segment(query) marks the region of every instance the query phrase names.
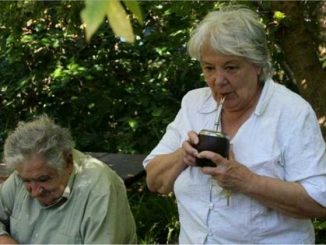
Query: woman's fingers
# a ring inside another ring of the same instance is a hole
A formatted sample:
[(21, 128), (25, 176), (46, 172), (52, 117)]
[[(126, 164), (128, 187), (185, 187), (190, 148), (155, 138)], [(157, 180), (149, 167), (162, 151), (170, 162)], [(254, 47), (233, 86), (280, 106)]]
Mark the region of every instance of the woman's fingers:
[(195, 149), (195, 145), (197, 145), (199, 140), (198, 137), (197, 133), (194, 131), (189, 131), (188, 134), (188, 140), (184, 141), (182, 145), (182, 147), (185, 151), (184, 162), (189, 165), (194, 166), (195, 166), (196, 162), (196, 157), (198, 156), (198, 152), (196, 148)]
[(197, 145), (199, 141), (198, 134), (194, 131), (189, 131), (188, 134), (188, 138), (189, 142), (193, 145)]
[(186, 164), (192, 166), (194, 166), (196, 163), (196, 158), (198, 154), (198, 152), (194, 146), (197, 142), (198, 144), (198, 138), (197, 134), (193, 131), (190, 131), (188, 134), (189, 137), (188, 140), (184, 141), (182, 145), (182, 149), (183, 148), (185, 152), (184, 159), (183, 159)]
[(220, 155), (213, 152), (204, 151), (199, 153), (199, 157), (204, 157), (209, 159), (215, 163), (218, 167), (206, 167), (201, 170), (205, 174), (211, 175), (217, 182), (221, 187), (229, 190), (236, 191), (244, 191), (251, 184), (254, 177), (253, 172), (249, 168), (242, 164), (236, 161), (234, 154), (232, 150), (230, 150), (229, 159), (224, 158)]
[(216, 153), (209, 151), (203, 151), (198, 154), (199, 159), (200, 158), (205, 158), (209, 159), (218, 166), (223, 164), (227, 163), (227, 159), (222, 157), (222, 156)]

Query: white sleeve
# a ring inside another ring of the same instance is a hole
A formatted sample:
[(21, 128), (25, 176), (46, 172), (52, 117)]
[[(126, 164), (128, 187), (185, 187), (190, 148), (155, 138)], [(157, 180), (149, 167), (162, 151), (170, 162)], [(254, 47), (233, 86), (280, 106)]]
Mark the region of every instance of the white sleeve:
[(304, 108), (303, 108), (293, 124), (289, 139), (286, 146), (285, 155), (285, 172), (286, 180), (299, 182), (305, 189), (310, 196), (321, 205), (326, 207), (326, 156), (325, 143), (315, 114), (310, 105)]
[(158, 155), (171, 153), (177, 150), (181, 146), (183, 141), (187, 138), (187, 134), (191, 129), (189, 117), (187, 110), (188, 106), (186, 100), (186, 95), (182, 101), (182, 105), (175, 118), (167, 127), (164, 135), (160, 141), (157, 145), (145, 159), (142, 163), (145, 169), (150, 160)]

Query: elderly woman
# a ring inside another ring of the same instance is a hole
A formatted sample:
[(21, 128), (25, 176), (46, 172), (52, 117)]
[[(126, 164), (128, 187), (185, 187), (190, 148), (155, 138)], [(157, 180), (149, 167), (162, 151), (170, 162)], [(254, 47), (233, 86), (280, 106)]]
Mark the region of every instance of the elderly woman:
[[(310, 105), (298, 95), (272, 80), (272, 68), (264, 28), (254, 12), (244, 7), (227, 7), (219, 11), (208, 14), (193, 32), (188, 45), (189, 54), (199, 61), (208, 87), (193, 90), (186, 94), (182, 101), (181, 108), (173, 122), (169, 124), (165, 134), (159, 143), (144, 161), (149, 189), (156, 192), (167, 193), (174, 191), (177, 200), (181, 229), (179, 237), (179, 243), (314, 243), (314, 232), (310, 217), (326, 217), (326, 163), (325, 146), (315, 114)], [(214, 129), (217, 107), (223, 97), (224, 102), (218, 129), (229, 136), (231, 148), (227, 158), (210, 151), (197, 152), (196, 147), (199, 140), (198, 133), (203, 129)], [(216, 167), (196, 167), (196, 158), (206, 158), (215, 163)]]
[(74, 144), (69, 131), (57, 125), (45, 115), (32, 121), (20, 124), (6, 140), (4, 148), (4, 159), (7, 164), (12, 166), (16, 169), (0, 187), (0, 244), (12, 244), (16, 243), (23, 244), (89, 244), (136, 243), (136, 229), (134, 219), (129, 206), (125, 187), (120, 177), (105, 164), (72, 148)]

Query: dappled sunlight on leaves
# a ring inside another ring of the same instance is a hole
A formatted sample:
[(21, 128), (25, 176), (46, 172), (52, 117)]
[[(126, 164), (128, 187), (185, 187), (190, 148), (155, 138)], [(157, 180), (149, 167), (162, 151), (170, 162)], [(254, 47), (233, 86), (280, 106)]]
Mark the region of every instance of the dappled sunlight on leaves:
[(308, 86), (306, 79), (304, 79), (299, 83), (301, 84), (301, 88), (304, 90), (306, 90)]
[(326, 133), (326, 115), (325, 115), (321, 117), (320, 117), (318, 121), (321, 127), (323, 133)]

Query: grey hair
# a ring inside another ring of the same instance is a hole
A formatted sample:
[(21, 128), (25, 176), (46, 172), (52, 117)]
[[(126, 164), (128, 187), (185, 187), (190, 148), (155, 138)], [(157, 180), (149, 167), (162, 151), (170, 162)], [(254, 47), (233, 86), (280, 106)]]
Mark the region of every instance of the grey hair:
[(26, 159), (34, 155), (39, 154), (44, 157), (48, 164), (57, 169), (60, 173), (62, 170), (68, 154), (72, 153), (74, 143), (71, 135), (69, 131), (57, 125), (46, 115), (43, 115), (30, 122), (20, 122), (17, 127), (6, 139), (4, 147), (4, 161), (9, 167), (14, 168), (19, 164), (23, 164)]
[(188, 52), (191, 57), (201, 61), (201, 51), (204, 45), (210, 45), (217, 53), (225, 55), (231, 55), (243, 57), (259, 67), (262, 67), (262, 72), (259, 78), (259, 81), (263, 82), (267, 79), (272, 77), (273, 70), (270, 56), (268, 48), (264, 25), (260, 22), (258, 17), (255, 12), (245, 7), (237, 5), (233, 6), (227, 6), (218, 11), (214, 11), (206, 15), (206, 16), (199, 24), (191, 34), (188, 44)]

